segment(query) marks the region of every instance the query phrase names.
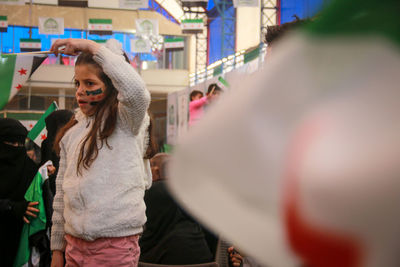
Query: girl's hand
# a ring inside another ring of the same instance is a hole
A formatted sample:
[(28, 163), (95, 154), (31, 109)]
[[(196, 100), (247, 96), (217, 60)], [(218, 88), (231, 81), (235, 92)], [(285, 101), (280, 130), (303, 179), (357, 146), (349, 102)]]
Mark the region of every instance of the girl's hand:
[(48, 175), (51, 175), (55, 173), (56, 169), (53, 165), (48, 165), (47, 167)]
[[(35, 218), (38, 216), (34, 213), (38, 213), (39, 211), (39, 209), (32, 207), (39, 204), (39, 202), (29, 202), (26, 210), (25, 215), (27, 215)], [(28, 217), (24, 216), (23, 217), (24, 222), (29, 224), (31, 222), (26, 218)]]
[(233, 248), (235, 247), (229, 247), (228, 250), (230, 261), (232, 266), (237, 267), (241, 266), (243, 259), (243, 257)]
[(50, 50), (57, 56), (59, 52), (60, 52), (67, 55), (72, 55), (74, 56), (79, 54), (79, 52), (89, 52), (93, 54), (95, 54), (98, 50), (100, 48), (100, 44), (97, 43), (93, 41), (85, 39), (75, 39), (70, 38), (66, 39), (59, 39), (54, 42)]
[(54, 250), (52, 254), (52, 256), (51, 267), (63, 267), (64, 265), (64, 259), (63, 252), (55, 250)]

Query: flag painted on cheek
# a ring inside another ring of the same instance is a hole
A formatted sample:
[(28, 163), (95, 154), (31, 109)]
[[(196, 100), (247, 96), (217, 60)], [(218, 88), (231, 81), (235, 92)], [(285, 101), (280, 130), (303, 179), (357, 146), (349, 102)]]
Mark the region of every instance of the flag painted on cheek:
[(89, 104), (93, 106), (98, 104), (104, 97), (104, 94), (102, 89), (100, 88), (92, 91), (86, 90), (86, 93), (89, 98), (90, 96), (90, 100)]

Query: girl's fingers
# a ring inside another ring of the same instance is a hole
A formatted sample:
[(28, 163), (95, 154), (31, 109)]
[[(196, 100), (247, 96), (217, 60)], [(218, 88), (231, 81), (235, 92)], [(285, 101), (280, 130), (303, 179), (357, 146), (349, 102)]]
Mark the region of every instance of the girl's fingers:
[(24, 216), (23, 215), (23, 219), (25, 223), (29, 224), (30, 223), (28, 219)]
[(35, 212), (39, 212), (39, 209), (31, 207), (28, 207), (27, 210), (30, 211)]
[(28, 207), (34, 206), (39, 204), (39, 202), (29, 202)]
[(29, 211), (25, 211), (27, 212), (25, 214), (35, 218), (37, 217), (37, 215)]

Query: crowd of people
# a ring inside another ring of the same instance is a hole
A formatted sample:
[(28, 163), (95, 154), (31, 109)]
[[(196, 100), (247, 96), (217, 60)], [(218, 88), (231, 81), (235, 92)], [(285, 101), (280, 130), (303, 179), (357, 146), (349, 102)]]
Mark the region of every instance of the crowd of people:
[[(369, 203), (381, 212), (399, 200), (394, 179), (384, 178), (386, 188), (367, 181), (365, 198), (358, 199), (345, 189), (364, 184), (365, 180), (356, 178), (369, 173), (359, 171), (360, 162), (372, 163), (360, 153), (366, 141), (375, 141), (374, 125), (384, 125), (397, 110), (396, 97), (381, 98), (372, 88), (368, 97), (357, 91), (344, 100), (338, 96), (320, 106), (306, 100), (307, 91), (292, 98), (285, 95), (283, 90), (267, 91), (257, 82), (251, 94), (240, 92), (234, 95), (202, 123), (209, 106), (219, 105), (216, 100), (223, 97), (222, 90), (215, 82), (209, 85), (206, 93), (196, 90), (190, 93), (189, 114), (189, 127), (194, 129), (193, 134), (185, 139), (175, 156), (159, 152), (154, 139), (152, 118), (149, 114), (150, 94), (140, 76), (131, 65), (120, 44), (110, 39), (105, 45), (82, 39), (55, 40), (51, 48), (52, 53), (77, 56), (74, 79), (78, 109), (74, 112), (66, 110), (55, 111), (46, 118), (47, 138), (41, 145), (40, 159), (34, 157), (27, 141), (27, 130), (18, 120), (7, 118), (0, 119), (0, 233), (0, 266), (15, 266), (24, 225), (33, 224), (45, 208), (46, 227), (33, 238), (29, 235), (29, 247), (38, 246), (38, 252), (30, 254), (28, 266), (137, 266), (139, 262), (169, 265), (184, 265), (220, 262), (222, 257), (228, 266), (263, 266), (269, 259), (280, 266), (345, 266), (397, 266), (397, 249), (396, 224), (387, 223), (379, 229), (379, 219), (373, 217), (363, 203)], [(288, 31), (309, 22), (297, 21), (268, 28), (266, 39), (268, 57), (275, 53), (276, 40)], [(49, 177), (41, 184), (44, 203), (26, 200), (25, 195), (42, 165)], [(329, 153), (329, 160), (336, 159), (337, 170), (322, 160), (325, 155), (321, 150), (336, 149), (337, 140), (347, 144), (348, 162), (356, 162), (350, 167)], [(372, 152), (396, 156), (385, 142), (396, 140), (398, 129), (391, 124), (392, 131), (385, 132), (380, 144), (370, 142)], [(398, 174), (396, 164), (388, 160), (374, 164), (371, 172), (394, 177)], [(326, 184), (317, 178), (333, 169), (348, 178), (343, 188), (334, 182)], [(312, 227), (312, 221), (334, 223), (351, 234)], [(339, 129), (321, 139), (313, 139), (326, 124), (330, 127)], [(340, 130), (349, 129), (353, 124), (361, 127), (345, 133), (353, 142), (347, 143)], [(356, 233), (364, 238), (369, 250), (364, 254)], [(383, 89), (391, 96), (398, 96), (387, 83)], [(391, 106), (390, 113), (379, 105), (384, 99)], [(314, 86), (330, 84), (314, 79), (307, 90)], [(286, 229), (287, 241), (279, 240), (282, 228)], [(290, 87), (281, 80), (271, 85), (280, 85), (282, 90)], [(285, 173), (285, 179), (271, 180), (277, 173)], [(294, 261), (286, 252), (289, 245), (296, 256)], [(370, 131), (366, 137), (358, 138), (364, 127)], [(228, 148), (236, 144), (242, 150), (232, 153)], [(366, 121), (359, 111), (372, 112)], [(261, 72), (259, 76), (275, 82), (268, 74)], [(352, 200), (350, 213), (342, 210)], [(314, 58), (306, 63), (314, 67), (318, 59)], [(309, 222), (303, 212), (307, 207), (311, 218)], [(352, 218), (347, 221), (334, 221), (340, 217)], [(313, 148), (318, 152), (315, 157), (310, 157)], [(298, 197), (305, 187), (308, 194)], [(269, 216), (271, 209), (280, 216)], [(286, 106), (274, 104), (281, 99)], [(285, 212), (277, 211), (276, 202)], [(325, 100), (326, 92), (317, 95)], [(263, 220), (274, 218), (274, 224)], [(293, 52), (290, 57), (303, 57)], [(267, 99), (269, 106), (260, 104)], [(236, 106), (243, 102), (242, 111)], [(365, 222), (372, 220), (372, 228)], [(363, 100), (351, 102), (350, 98)], [(299, 206), (300, 201), (309, 205)], [(198, 164), (204, 158), (205, 165)], [(343, 203), (337, 199), (343, 195)]]
[[(2, 179), (0, 211), (2, 215), (1, 240), (1, 266), (14, 266), (20, 241), (23, 223), (29, 224), (39, 216), (38, 202), (27, 202), (24, 196), (40, 166), (46, 164), (48, 177), (42, 185), (45, 196), (47, 227), (41, 231), (45, 238), (47, 253), (43, 251), (38, 259), (29, 258), (29, 265), (38, 260), (41, 266), (110, 266), (136, 266), (139, 261), (166, 264), (192, 264), (212, 262), (215, 256), (207, 242), (206, 235), (212, 236), (176, 203), (166, 187), (168, 154), (158, 152), (152, 131), (152, 123), (148, 113), (150, 95), (138, 73), (130, 65), (119, 43), (112, 39), (103, 47), (92, 41), (79, 39), (57, 40), (51, 48), (56, 55), (63, 46), (62, 54), (78, 55), (75, 66), (74, 82), (76, 87), (76, 98), (79, 108), (75, 113), (68, 110), (57, 110), (46, 117), (47, 139), (41, 143), (40, 159), (36, 157), (24, 126), (16, 119), (0, 119), (1, 168), (7, 179)], [(206, 99), (213, 99), (221, 90), (215, 85)], [(210, 247), (215, 249), (217, 239)], [(125, 164), (117, 166), (117, 161)]]

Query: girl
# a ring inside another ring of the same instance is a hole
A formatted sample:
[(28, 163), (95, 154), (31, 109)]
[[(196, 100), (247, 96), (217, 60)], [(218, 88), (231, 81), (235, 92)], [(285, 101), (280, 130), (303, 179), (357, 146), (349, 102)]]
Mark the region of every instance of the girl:
[(138, 237), (146, 220), (145, 213), (145, 205), (143, 199), (145, 189), (150, 186), (149, 177), (144, 172), (145, 168), (143, 158), (146, 147), (142, 145), (147, 143), (144, 139), (147, 135), (142, 132), (147, 129), (148, 121), (147, 111), (151, 97), (143, 81), (133, 68), (124, 59), (124, 54), (119, 43), (110, 39), (104, 47), (92, 41), (80, 39), (56, 40), (51, 49), (56, 55), (60, 47), (64, 47), (63, 54), (75, 55), (81, 52), (76, 61), (75, 70), (76, 99), (79, 105), (79, 110), (71, 120), (58, 134), (55, 141), (55, 148), (60, 152), (60, 162), (56, 185), (51, 243), (53, 253), (52, 266), (64, 266), (63, 253), (65, 251), (66, 266), (136, 266), (139, 256)]

